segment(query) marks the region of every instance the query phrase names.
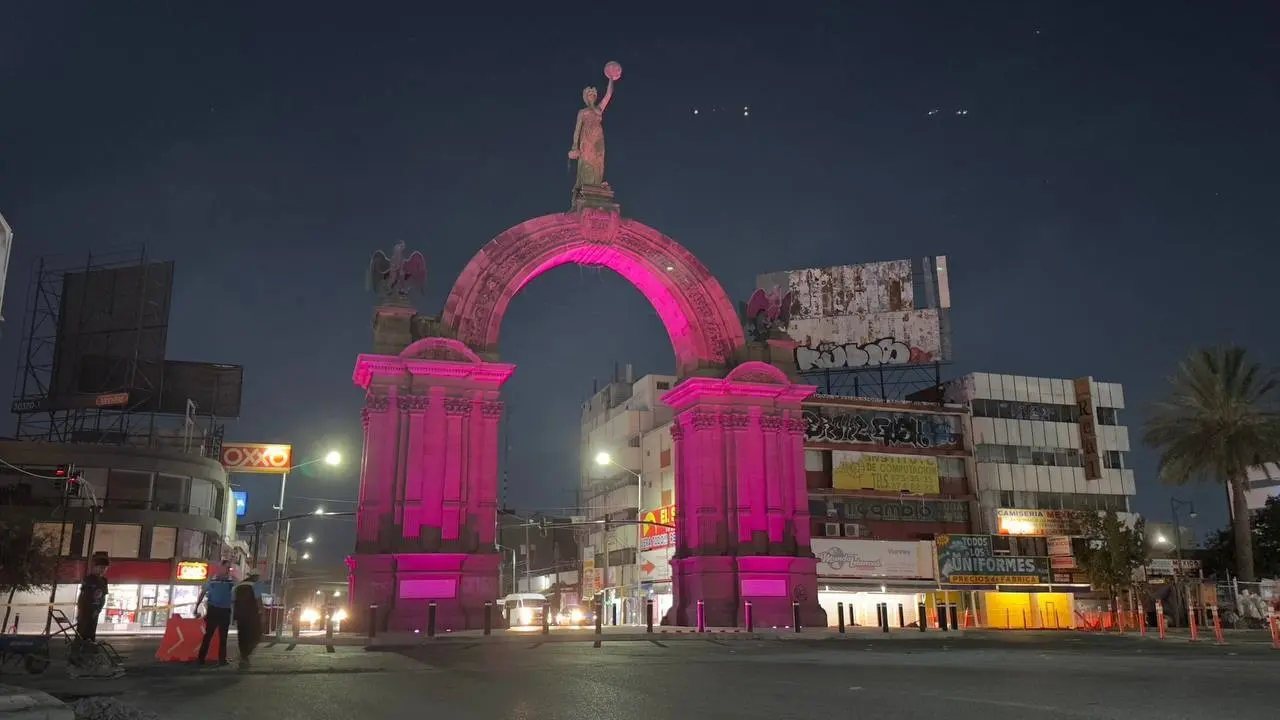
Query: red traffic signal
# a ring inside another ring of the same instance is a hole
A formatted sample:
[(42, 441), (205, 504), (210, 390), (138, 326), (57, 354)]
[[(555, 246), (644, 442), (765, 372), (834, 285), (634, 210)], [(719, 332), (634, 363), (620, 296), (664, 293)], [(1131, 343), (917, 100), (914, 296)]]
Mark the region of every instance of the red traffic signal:
[(66, 478), (70, 473), (70, 466), (65, 464), (57, 465), (54, 472), (55, 477), (60, 478)]

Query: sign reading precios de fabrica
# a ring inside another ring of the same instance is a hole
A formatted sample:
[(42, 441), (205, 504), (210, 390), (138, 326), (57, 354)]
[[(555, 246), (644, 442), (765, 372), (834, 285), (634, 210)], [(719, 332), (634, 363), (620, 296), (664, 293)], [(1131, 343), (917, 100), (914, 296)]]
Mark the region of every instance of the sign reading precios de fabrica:
[(1049, 559), (1044, 557), (995, 556), (991, 535), (941, 535), (936, 538), (939, 579), (942, 584), (980, 586), (1049, 584), (1051, 577)]

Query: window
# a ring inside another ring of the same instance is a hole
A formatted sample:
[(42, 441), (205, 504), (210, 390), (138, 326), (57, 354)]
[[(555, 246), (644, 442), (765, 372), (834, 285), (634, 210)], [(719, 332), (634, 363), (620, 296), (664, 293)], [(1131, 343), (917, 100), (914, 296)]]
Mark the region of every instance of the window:
[(975, 399), (970, 403), (974, 417), (984, 417), (1069, 423), (1078, 422), (1079, 415), (1078, 410), (1074, 405), (1068, 405)]
[(819, 450), (804, 450), (805, 472), (821, 472), (824, 468), (824, 453), (827, 451)]
[(215, 488), (211, 481), (195, 478), (191, 479), (188, 513), (196, 515), (212, 516), (215, 508)]
[(185, 512), (186, 498), (189, 478), (161, 473), (156, 476), (154, 491), (154, 507), (157, 511), (172, 512)]
[(148, 509), (151, 497), (152, 473), (112, 469), (108, 474), (106, 505), (115, 508), (138, 509)]
[(1108, 450), (1103, 453), (1102, 458), (1104, 467), (1111, 469), (1124, 469), (1124, 453), (1121, 451)]
[(1116, 408), (1097, 406), (1096, 411), (1097, 421), (1099, 425), (1108, 425), (1115, 426), (1120, 425), (1118, 417), (1118, 412)]
[(200, 559), (204, 558), (204, 539), (202, 534), (196, 531), (183, 529), (179, 531), (178, 538), (179, 543), (176, 552), (177, 556), (181, 559)]
[(154, 526), (152, 530), (151, 544), (149, 558), (154, 559), (169, 559), (173, 557), (176, 546), (177, 529), (173, 527)]
[[(141, 534), (141, 526), (134, 524), (117, 524), (99, 523), (93, 533), (93, 545), (85, 555), (90, 555), (95, 552), (105, 552), (112, 558), (121, 558), (130, 559), (139, 557)], [(86, 527), (84, 543), (87, 547), (91, 530)]]
[(36, 522), (33, 528), (34, 533), (47, 539), (54, 548), (58, 546), (61, 539), (61, 548), (60, 555), (67, 556), (71, 554), (73, 526), (69, 522), (65, 526), (61, 523), (55, 522)]
[(671, 385), (670, 381), (656, 381), (655, 386), (657, 390), (666, 390), (670, 389)]
[(963, 458), (949, 457), (940, 457), (937, 458), (939, 473), (940, 477), (956, 477), (961, 478), (965, 477), (965, 470)]

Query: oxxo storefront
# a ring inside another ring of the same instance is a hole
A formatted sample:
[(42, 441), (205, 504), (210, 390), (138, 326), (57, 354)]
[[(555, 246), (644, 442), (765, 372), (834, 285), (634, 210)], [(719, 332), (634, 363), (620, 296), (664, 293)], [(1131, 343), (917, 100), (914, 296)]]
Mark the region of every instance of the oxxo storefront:
[[(175, 613), (190, 617), (194, 614), (196, 601), (210, 571), (210, 565), (203, 561), (113, 560), (107, 574), (109, 589), (104, 608), (99, 617), (99, 632), (108, 633), (116, 632), (125, 633), (163, 629), (169, 616)], [(16, 621), (19, 633), (43, 633), (50, 594), (47, 588), (14, 596), (9, 630)], [(59, 582), (53, 604), (74, 621), (76, 614), (75, 606), (81, 579), (85, 572), (84, 560), (64, 560), (59, 570)]]
[(935, 539), (939, 583), (947, 603), (957, 604), (966, 624), (1001, 629), (1050, 628), (1067, 629), (1075, 626), (1075, 592), (1088, 591), (1088, 587), (1067, 583), (1055, 584), (1049, 556), (1022, 556), (997, 552), (996, 538), (988, 535), (941, 535)]
[(811, 542), (812, 549), (818, 560), (819, 603), (827, 613), (829, 627), (836, 627), (839, 621), (838, 608), (842, 603), (846, 620), (856, 626), (875, 627), (877, 620), (877, 604), (888, 603), (891, 626), (898, 625), (898, 605), (902, 606), (905, 623), (909, 626), (916, 623), (919, 603), (929, 601), (930, 595), (938, 588), (934, 573), (933, 543), (928, 541), (887, 541), (814, 538)]

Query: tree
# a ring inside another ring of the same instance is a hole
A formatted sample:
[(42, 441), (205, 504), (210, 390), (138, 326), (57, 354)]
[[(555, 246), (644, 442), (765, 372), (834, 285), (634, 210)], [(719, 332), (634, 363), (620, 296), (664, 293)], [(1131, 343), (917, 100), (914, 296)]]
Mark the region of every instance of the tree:
[(58, 555), (55, 543), (46, 536), (37, 532), (33, 523), (15, 524), (0, 522), (0, 593), (6, 593), (8, 598), (4, 620), (0, 625), (0, 631), (8, 625), (9, 610), (15, 594), (50, 586), (54, 582)]
[(1194, 481), (1224, 482), (1231, 490), (1233, 501), (1233, 534), (1235, 543), (1237, 575), (1245, 582), (1255, 579), (1246, 486), (1248, 468), (1280, 457), (1280, 413), (1276, 413), (1276, 401), (1280, 394), (1280, 376), (1250, 361), (1241, 347), (1199, 349), (1182, 362), (1173, 378), (1169, 397), (1155, 405), (1143, 436), (1146, 444), (1160, 451), (1159, 476), (1163, 483), (1178, 485)]
[(1088, 540), (1080, 558), (1080, 564), (1094, 588), (1107, 594), (1113, 605), (1120, 596), (1132, 590), (1135, 584), (1135, 571), (1147, 564), (1148, 554), (1143, 521), (1139, 519), (1133, 528), (1128, 527), (1118, 516), (1115, 511), (1087, 515), (1081, 523), (1081, 532)]
[[(1269, 497), (1264, 507), (1252, 512), (1251, 525), (1253, 567), (1257, 577), (1280, 577), (1280, 497)], [(1231, 567), (1236, 556), (1234, 534), (1231, 528), (1212, 532), (1207, 539), (1205, 551), (1205, 570), (1215, 574), (1222, 573)]]

